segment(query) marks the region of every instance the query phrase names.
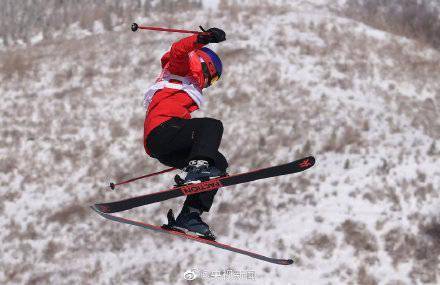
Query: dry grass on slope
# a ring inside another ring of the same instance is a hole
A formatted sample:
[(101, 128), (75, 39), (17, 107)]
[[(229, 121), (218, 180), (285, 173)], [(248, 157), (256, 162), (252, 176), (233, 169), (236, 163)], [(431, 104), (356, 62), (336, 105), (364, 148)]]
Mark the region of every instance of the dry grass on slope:
[(171, 11), (182, 12), (194, 9), (200, 9), (202, 5), (201, 0), (178, 0), (146, 1), (136, 0), (116, 1), (106, 0), (102, 1), (90, 0), (69, 1), (55, 0), (35, 0), (30, 2), (24, 1), (3, 0), (0, 12), (0, 25), (2, 28), (0, 31), (0, 39), (6, 47), (13, 46), (18, 42), (30, 43), (33, 37), (41, 33), (44, 41), (52, 39), (56, 33), (63, 33), (72, 25), (77, 23), (81, 29), (92, 31), (95, 29), (96, 23), (101, 23), (104, 30), (108, 31), (112, 31), (114, 27), (125, 22), (129, 23), (139, 16), (149, 16), (155, 13), (167, 11)]
[(440, 10), (438, 6), (435, 6), (435, 2), (427, 0), (418, 1), (408, 0), (392, 0), (388, 1), (374, 0), (353, 0), (347, 2), (343, 13), (348, 16), (364, 22), (373, 27), (418, 40), (431, 46), (438, 49), (440, 48), (440, 33), (438, 33), (440, 26), (440, 20), (438, 16)]

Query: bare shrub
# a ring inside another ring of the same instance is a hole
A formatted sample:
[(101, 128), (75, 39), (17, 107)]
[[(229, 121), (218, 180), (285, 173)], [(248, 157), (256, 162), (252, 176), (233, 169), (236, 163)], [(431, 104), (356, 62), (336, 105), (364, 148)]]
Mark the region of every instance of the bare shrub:
[(29, 240), (34, 240), (38, 238), (38, 235), (33, 225), (27, 225), (26, 229), (21, 229), (21, 228), (14, 220), (10, 220), (9, 224), (5, 227), (6, 229), (9, 233), (6, 237), (6, 239), (10, 239)]
[(440, 250), (440, 225), (437, 219), (434, 219), (426, 223), (419, 224), (419, 233), (416, 238), (416, 246), (412, 248), (413, 259), (417, 260), (414, 265), (409, 275), (412, 279), (414, 283), (422, 282), (423, 283), (438, 284), (439, 262)]
[(23, 283), (21, 277), (22, 276), (24, 272), (28, 272), (33, 269), (32, 268), (33, 266), (27, 263), (18, 263), (20, 264), (7, 265), (2, 268), (2, 269), (4, 273), (6, 283), (5, 284), (19, 283)]
[(440, 48), (440, 19), (438, 15), (440, 11), (428, 0), (415, 1), (411, 0), (391, 0), (387, 1), (377, 0), (355, 0), (347, 2), (344, 12), (345, 15), (364, 22), (376, 28), (415, 39), (430, 45), (435, 48)]
[(110, 130), (112, 139), (116, 139), (118, 138), (125, 137), (128, 135), (128, 131), (118, 122), (113, 120), (110, 124)]
[(76, 204), (72, 204), (63, 208), (51, 215), (47, 218), (47, 222), (56, 222), (64, 225), (76, 220), (81, 220), (85, 218), (86, 216), (87, 210), (82, 206)]
[(210, 223), (215, 230), (216, 233), (220, 236), (226, 236), (230, 234), (231, 229), (229, 225), (231, 220), (231, 215), (229, 214), (225, 214), (223, 215), (219, 215), (219, 218), (212, 221)]
[[(414, 116), (413, 123), (414, 125), (422, 127), (423, 131), (428, 135), (439, 140), (440, 136), (440, 120), (438, 120), (439, 114), (438, 108), (436, 106), (436, 102), (431, 99), (426, 99), (423, 103), (418, 106), (418, 110), (422, 110), (422, 112), (418, 111), (416, 114), (414, 111), (413, 116)], [(438, 71), (434, 72), (438, 74)]]
[(434, 188), (432, 184), (430, 183), (425, 186), (419, 186), (417, 187), (415, 192), (414, 195), (419, 203), (424, 203), (428, 201), (430, 199), (427, 199), (428, 197), (434, 193)]
[(1, 72), (7, 79), (11, 78), (15, 74), (21, 77), (25, 75), (28, 71), (31, 65), (30, 58), (25, 55), (19, 52), (8, 52), (1, 55), (0, 59), (1, 65)]
[(323, 150), (326, 152), (332, 151), (338, 149), (337, 142), (337, 133), (336, 129), (334, 129), (330, 137), (324, 147)]
[(349, 126), (345, 127), (342, 138), (342, 140), (345, 145), (348, 145), (361, 146), (362, 144), (361, 134), (359, 130), (353, 127)]
[(377, 280), (372, 276), (368, 274), (367, 270), (366, 270), (365, 266), (360, 266), (358, 272), (357, 284), (364, 285), (373, 285), (378, 284)]
[(39, 237), (37, 232), (36, 231), (33, 224), (28, 224), (25, 231), (24, 231), (20, 237), (20, 238), (25, 239), (31, 240), (35, 240)]
[(248, 50), (250, 49), (242, 48), (236, 48), (232, 49), (227, 49), (219, 53), (219, 56), (221, 56), (222, 60), (225, 64), (231, 64), (235, 63), (239, 60), (247, 60), (251, 54), (252, 53)]
[(233, 213), (233, 211), (232, 207), (230, 203), (222, 202), (221, 201), (218, 205), (217, 213), (218, 212), (220, 214), (228, 214)]
[(137, 277), (139, 281), (143, 284), (150, 284), (153, 279), (153, 276), (156, 274), (152, 274), (150, 270), (151, 270), (151, 267), (148, 263), (142, 270), (142, 271), (138, 273), (140, 274), (136, 274)]
[(429, 156), (433, 156), (437, 154), (438, 154), (438, 152), (436, 148), (436, 142), (437, 141), (433, 140), (427, 152), (427, 153)]
[(292, 194), (296, 194), (298, 191), (298, 189), (291, 184), (293, 183), (282, 183), (280, 187), (284, 193)]
[(309, 140), (308, 139), (302, 148), (301, 153), (301, 155), (307, 156), (305, 155), (310, 155), (312, 152), (312, 142)]
[(29, 279), (26, 284), (31, 285), (46, 284), (50, 284), (50, 273), (38, 273), (40, 274), (36, 274)]
[(254, 220), (253, 221), (248, 221), (243, 219), (239, 219), (236, 223), (235, 221), (234, 227), (241, 231), (243, 231), (249, 233), (253, 233), (257, 231), (260, 228), (261, 224), (261, 223)]
[(13, 158), (14, 157), (10, 157), (7, 159), (1, 159), (0, 162), (0, 173), (10, 173), (16, 169), (17, 167), (17, 159)]
[(347, 158), (344, 163), (344, 169), (349, 169), (350, 167), (350, 162)]
[[(104, 0), (100, 1), (92, 0), (69, 1), (57, 0), (46, 1), (44, 0), (25, 1), (3, 0), (0, 15), (0, 25), (2, 28), (0, 35), (7, 46), (12, 45), (19, 39), (26, 42), (37, 33), (43, 32), (44, 39), (50, 38), (53, 32), (57, 30), (66, 28), (79, 20), (81, 28), (92, 30), (95, 21), (101, 21), (106, 30), (110, 30), (114, 27), (111, 16), (113, 14), (119, 18), (132, 19), (134, 14), (141, 15), (146, 15), (154, 8), (159, 9), (152, 6), (151, 1), (132, 0), (120, 1)], [(179, 9), (189, 9), (191, 3), (196, 6), (200, 6), (200, 1), (167, 1), (171, 6), (172, 2), (179, 3)], [(181, 4), (179, 2), (184, 2), (188, 5)]]
[(184, 11), (192, 9), (198, 9), (202, 7), (202, 1), (198, 0), (160, 0), (157, 6), (158, 11), (167, 11), (180, 10)]
[(112, 24), (110, 14), (111, 6), (101, 5), (103, 6), (92, 6), (92, 9), (87, 8), (82, 10), (79, 19), (80, 27), (84, 29), (92, 29), (95, 21), (100, 21), (104, 24), (103, 25), (106, 30), (111, 30), (112, 28)]
[(90, 268), (92, 270), (88, 272), (87, 271), (86, 277), (87, 275), (87, 280), (94, 280), (99, 278), (99, 277), (102, 273), (102, 268), (100, 260), (96, 261), (94, 266)]
[[(440, 224), (435, 220), (426, 224), (422, 224), (419, 226), (421, 234), (417, 236), (411, 233), (406, 232), (403, 228), (396, 228), (389, 231), (384, 235), (385, 249), (392, 259), (393, 261), (393, 265), (396, 266), (400, 263), (404, 263), (412, 259), (418, 260), (415, 267), (423, 265), (423, 263), (430, 263), (433, 268), (439, 263), (437, 261), (440, 249)], [(412, 272), (417, 275), (422, 273), (416, 267)], [(433, 271), (430, 268), (429, 271)]]
[(311, 237), (306, 243), (306, 244), (311, 246), (313, 247), (317, 250), (323, 253), (325, 258), (329, 258), (332, 256), (333, 252), (336, 247), (336, 241), (335, 243), (336, 238), (334, 236), (330, 236), (326, 234), (320, 233), (314, 233)]
[[(240, 3), (240, 1), (230, 0), (220, 0), (218, 9), (219, 13), (227, 15), (231, 22), (237, 22), (242, 19), (239, 18), (240, 15), (244, 15), (244, 19), (249, 19), (255, 16), (260, 15), (277, 15), (284, 14), (291, 10), (289, 4), (278, 3), (274, 3), (274, 1), (263, 0), (257, 1), (250, 1), (246, 3)], [(247, 24), (252, 28), (252, 23), (249, 21), (241, 21)]]
[(387, 232), (384, 236), (385, 245), (385, 249), (388, 254), (393, 260), (393, 265), (396, 266), (400, 263), (405, 262), (409, 260), (416, 245), (416, 239), (411, 234), (407, 233), (401, 228), (396, 228)]
[(434, 243), (436, 247), (440, 249), (440, 222), (434, 219), (434, 220), (426, 224), (421, 226), (421, 231), (430, 238), (431, 238)]
[(389, 285), (404, 285), (408, 284), (400, 280), (399, 280), (394, 279), (390, 281), (386, 284)]
[(384, 189), (385, 197), (392, 203), (391, 210), (394, 211), (400, 211), (402, 208), (400, 202), (400, 198), (397, 194), (395, 188), (389, 187), (385, 187)]
[(108, 244), (112, 251), (119, 251), (123, 249), (126, 244), (126, 237), (128, 232), (128, 228), (127, 230), (123, 230), (115, 232), (114, 230), (104, 230), (102, 234), (106, 236), (105, 237), (102, 241)]
[(347, 220), (341, 224), (341, 228), (344, 234), (344, 239), (346, 243), (350, 245), (355, 249), (355, 253), (358, 254), (363, 251), (370, 252), (376, 252), (378, 248), (377, 240), (374, 235), (370, 233), (366, 227), (366, 225), (360, 222), (355, 222), (351, 220)]
[(97, 75), (98, 71), (96, 68), (88, 66), (88, 67), (85, 68), (84, 72), (83, 77), (88, 80), (91, 80)]
[(62, 246), (59, 244), (52, 241), (49, 241), (45, 248), (43, 252), (43, 255), (45, 262), (49, 262), (54, 258), (55, 254), (61, 250)]
[(133, 113), (133, 114), (128, 122), (128, 124), (130, 127), (138, 130), (143, 128), (144, 120), (144, 116), (141, 116), (138, 114)]
[[(60, 87), (71, 79), (73, 75), (73, 69), (71, 68), (69, 69), (56, 74), (54, 78), (54, 80), (55, 86)], [(62, 92), (63, 94), (65, 93), (63, 92)]]
[(338, 136), (338, 129), (333, 129), (332, 133), (326, 144), (322, 147), (325, 152), (329, 152), (333, 151), (339, 153), (344, 151), (346, 147), (351, 145), (355, 148), (361, 147), (363, 143), (361, 135), (360, 130), (349, 126), (345, 126), (341, 135), (342, 136)]

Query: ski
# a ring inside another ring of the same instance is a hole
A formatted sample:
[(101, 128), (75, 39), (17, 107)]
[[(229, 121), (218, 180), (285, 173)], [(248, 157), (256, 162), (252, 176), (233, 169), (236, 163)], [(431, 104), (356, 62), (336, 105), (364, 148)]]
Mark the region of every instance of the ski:
[(248, 256), (256, 259), (272, 263), (282, 265), (289, 265), (295, 262), (291, 259), (280, 259), (268, 257), (260, 254), (238, 248), (222, 243), (195, 235), (185, 233), (171, 228), (167, 228), (142, 222), (124, 218), (113, 215), (101, 211), (95, 205), (90, 207), (104, 218), (117, 222), (137, 226), (146, 229), (181, 237), (192, 240), (209, 245), (227, 250), (233, 252)]
[(98, 203), (94, 205), (96, 209), (103, 213), (113, 213), (128, 210), (133, 208), (158, 202), (182, 196), (195, 194), (220, 188), (239, 184), (262, 179), (295, 173), (303, 171), (313, 166), (315, 162), (315, 158), (312, 155), (289, 163), (265, 168), (260, 169), (244, 173), (227, 176), (213, 179), (199, 183), (180, 186), (177, 186), (167, 190), (144, 195), (122, 200), (104, 203)]

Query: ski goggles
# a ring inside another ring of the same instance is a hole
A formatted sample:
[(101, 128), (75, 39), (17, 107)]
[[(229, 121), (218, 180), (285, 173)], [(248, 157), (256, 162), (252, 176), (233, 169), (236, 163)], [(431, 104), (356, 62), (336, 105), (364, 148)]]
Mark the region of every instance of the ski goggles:
[(220, 77), (214, 65), (210, 60), (206, 60), (201, 56), (199, 56), (199, 57), (201, 64), (204, 77), (204, 87), (207, 87), (213, 85), (217, 82)]

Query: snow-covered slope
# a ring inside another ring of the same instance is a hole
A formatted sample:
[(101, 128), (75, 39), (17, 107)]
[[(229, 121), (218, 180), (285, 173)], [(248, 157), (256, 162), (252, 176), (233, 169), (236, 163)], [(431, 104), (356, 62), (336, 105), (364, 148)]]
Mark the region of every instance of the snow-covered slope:
[[(308, 172), (239, 186), (219, 192), (212, 210), (206, 217), (222, 241), (280, 257), (297, 257), (297, 263), (289, 267), (271, 265), (234, 254), (103, 220), (87, 207), (95, 201), (108, 201), (161, 190), (170, 185), (172, 174), (132, 184), (114, 192), (105, 190), (108, 182), (159, 170), (162, 166), (144, 154), (142, 143), (143, 120), (142, 95), (160, 70), (160, 56), (176, 38), (175, 34), (131, 32), (127, 29), (42, 42), (33, 46), (8, 49), (0, 53), (1, 63), (0, 215), (1, 239), (0, 283), (59, 284), (186, 284), (182, 273), (192, 268), (212, 272), (229, 269), (255, 272), (255, 280), (226, 280), (233, 284), (407, 284), (439, 282), (440, 224), (439, 218), (440, 152), (440, 84), (438, 80), (440, 53), (410, 40), (379, 31), (328, 11), (325, 1), (291, 1), (289, 6), (238, 6), (226, 8), (223, 12), (205, 10), (180, 14), (178, 18), (158, 13), (149, 18), (134, 19), (140, 23), (191, 28), (201, 25), (223, 27), (227, 32), (227, 42), (213, 46), (224, 59), (224, 78), (207, 93), (208, 104), (194, 116), (208, 116), (222, 119), (225, 129), (222, 150), (230, 161), (230, 173), (286, 162), (310, 153), (317, 157), (317, 165)], [(178, 209), (183, 199), (127, 211), (121, 215), (160, 224), (164, 222), (167, 208)], [(200, 284), (225, 283), (215, 278), (198, 278)]]

